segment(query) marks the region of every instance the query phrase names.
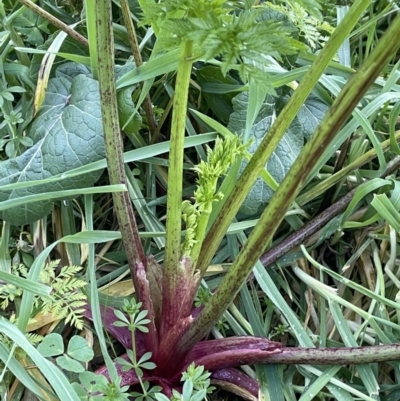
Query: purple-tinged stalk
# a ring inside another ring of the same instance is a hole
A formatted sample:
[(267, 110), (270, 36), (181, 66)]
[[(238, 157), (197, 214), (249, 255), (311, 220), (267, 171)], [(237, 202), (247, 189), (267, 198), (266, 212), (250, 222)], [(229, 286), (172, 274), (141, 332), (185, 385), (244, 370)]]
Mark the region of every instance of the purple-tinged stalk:
[[(119, 122), (114, 69), (114, 42), (112, 25), (111, 2), (107, 1), (96, 0), (95, 12), (96, 32), (95, 50), (96, 48), (99, 86), (106, 155), (110, 183), (126, 184), (123, 155), (123, 146)], [(119, 225), (126, 254), (137, 295), (143, 304), (143, 308), (147, 310), (150, 316), (155, 316), (148, 283), (143, 272), (147, 266), (147, 260), (141, 243), (131, 200), (128, 191), (113, 193), (114, 206)], [(148, 348), (156, 347), (157, 337), (156, 329), (153, 324), (146, 338)]]
[(186, 290), (180, 287), (181, 275), (186, 276), (183, 280), (188, 281), (186, 269), (180, 267), (181, 247), (182, 201), (183, 167), (183, 148), (185, 132), (187, 107), (187, 101), (192, 63), (193, 51), (191, 41), (186, 41), (181, 44), (181, 50), (179, 58), (173, 105), (171, 132), (171, 142), (169, 162), (167, 201), (166, 244), (164, 262), (163, 285), (163, 311), (160, 332), (162, 337), (170, 330), (179, 319), (180, 309), (180, 300), (187, 295), (181, 293)]
[(270, 243), (276, 230), (314, 166), (314, 161), (319, 158), (356, 106), (369, 87), (378, 76), (382, 68), (396, 52), (400, 46), (400, 42), (393, 41), (392, 38), (400, 34), (400, 14), (394, 20), (360, 69), (346, 84), (328, 111), (311, 139), (305, 146), (276, 192), (257, 223), (244, 246), (210, 301), (192, 324), (188, 331), (179, 342), (179, 352), (183, 353), (192, 348), (212, 327), (231, 303), (250, 273), (252, 268), (261, 255), (266, 243)]
[[(168, 359), (164, 361), (169, 363), (164, 367), (159, 366), (151, 371), (144, 371), (143, 379), (161, 385), (167, 392), (174, 388), (178, 388), (182, 374), (193, 361), (197, 367), (201, 365), (212, 373), (212, 377), (224, 387), (238, 394), (247, 394), (246, 399), (257, 396), (258, 390), (258, 383), (233, 368), (243, 365), (260, 363), (265, 364), (299, 364), (328, 365), (337, 364), (344, 365), (383, 362), (388, 362), (400, 359), (400, 344), (359, 347), (317, 348), (284, 347), (279, 343), (258, 337), (245, 336), (210, 340), (206, 340), (198, 342), (180, 364), (176, 363), (176, 359)], [(108, 332), (127, 349), (132, 349), (131, 332), (125, 327), (117, 327), (113, 324), (117, 321), (113, 308), (103, 308), (104, 325)], [(116, 364), (118, 373), (122, 380), (121, 385), (137, 385), (139, 380), (134, 370), (123, 371), (121, 366)], [(135, 336), (138, 359), (147, 351), (144, 339), (144, 334), (138, 331)], [(102, 367), (95, 372), (109, 377), (106, 367)], [(241, 390), (235, 387), (242, 383), (243, 377), (247, 377)], [(86, 317), (91, 318), (90, 309), (86, 313)], [(123, 359), (128, 359), (126, 355), (121, 355)]]
[[(316, 241), (306, 242), (331, 220), (342, 212), (349, 204), (353, 198), (359, 186), (357, 186), (340, 199), (325, 210), (316, 216), (301, 228), (286, 238), (281, 242), (269, 250), (260, 257), (261, 263), (266, 267), (267, 267), (274, 263), (280, 258), (289, 252), (295, 247), (306, 243), (306, 246), (310, 246)], [(400, 167), (400, 157), (398, 156), (389, 162), (385, 171), (381, 174), (381, 178), (384, 178), (390, 175)], [(400, 131), (395, 137), (400, 141)], [(390, 139), (381, 144), (384, 149), (384, 143), (389, 143)]]
[(259, 390), (259, 386), (257, 381), (253, 379), (241, 372), (236, 369), (231, 368), (227, 369), (222, 369), (215, 372), (211, 376), (211, 383), (226, 391), (236, 394), (246, 400), (253, 401), (258, 401)]
[[(280, 141), (312, 90), (346, 38), (357, 23), (371, 2), (367, 0), (356, 0), (320, 52), (284, 108), (281, 112), (268, 132), (265, 136), (234, 187), (209, 231), (204, 241), (200, 256), (200, 262), (198, 268), (202, 271), (207, 268), (215, 254), (222, 239), (248, 193)], [(278, 224), (274, 222), (273, 226), (277, 228)]]
[[(186, 37), (180, 44), (181, 51), (178, 66), (175, 90), (171, 134), (170, 165), (168, 181), (167, 228), (167, 242), (162, 280), (157, 263), (148, 263), (140, 243), (131, 204), (127, 193), (122, 193), (115, 197), (116, 210), (138, 298), (153, 320), (148, 334), (135, 335), (136, 357), (146, 352), (152, 352), (157, 367), (151, 371), (144, 371), (144, 379), (161, 384), (168, 395), (179, 382), (181, 373), (190, 363), (203, 364), (215, 374), (223, 369), (246, 364), (286, 361), (292, 360), (298, 363), (314, 363), (313, 354), (317, 361), (351, 363), (376, 361), (381, 347), (330, 349), (321, 350), (294, 348), (282, 348), (280, 344), (253, 337), (204, 340), (208, 332), (233, 300), (265, 245), (272, 239), (276, 229), (322, 150), (329, 142), (370, 85), (393, 52), (398, 48), (399, 44), (392, 40), (400, 30), (400, 17), (397, 17), (361, 69), (344, 88), (316, 133), (306, 146), (277, 192), (217, 291), (197, 317), (190, 314), (195, 291), (200, 279), (195, 273), (191, 255), (182, 254), (181, 243), (183, 149), (188, 91), (191, 69), (194, 59), (192, 41)], [(98, 0), (96, 14), (99, 32), (103, 31), (106, 24), (106, 34), (98, 33), (99, 75), (107, 156), (109, 164), (111, 183), (124, 183), (122, 145), (119, 131), (113, 70), (113, 42), (111, 24), (110, 3)], [(312, 83), (316, 81), (341, 43), (338, 38), (346, 36), (364, 9), (365, 1), (356, 1), (344, 24), (344, 29), (340, 26), (334, 40), (328, 42), (311, 69)], [(209, 236), (215, 243), (203, 242), (207, 221), (206, 217), (210, 210), (209, 200), (203, 204), (204, 220), (193, 232), (200, 237), (202, 253), (198, 258), (200, 245), (194, 245), (193, 259), (198, 262), (197, 268), (204, 272), (203, 265), (207, 265), (221, 238), (217, 235)], [(246, 171), (257, 166), (252, 176), (256, 177), (265, 163), (265, 143), (259, 152), (254, 155)], [(124, 332), (120, 335), (119, 328), (111, 328), (116, 318), (106, 313), (106, 329), (112, 330), (117, 339), (121, 336), (127, 349), (131, 348)], [(296, 90), (293, 101), (299, 108), (313, 87), (309, 82), (304, 91)], [(138, 378), (133, 370), (124, 375), (125, 384), (138, 384)], [(253, 184), (246, 172), (241, 180), (247, 179), (246, 188)], [(398, 346), (392, 346), (391, 358), (399, 351)], [(277, 118), (282, 122), (286, 118), (285, 111)], [(385, 359), (389, 357), (387, 348), (382, 350)], [(220, 27), (227, 27), (228, 16)], [(215, 57), (207, 48), (204, 54)], [(162, 287), (162, 297), (155, 293)], [(289, 113), (291, 117), (296, 114), (297, 108)], [(274, 134), (273, 141), (279, 141), (278, 136)], [(283, 134), (284, 130), (282, 123), (279, 127)], [(177, 22), (169, 20), (170, 26)], [(195, 8), (201, 3), (194, 2)], [(200, 2), (207, 5), (211, 2)]]

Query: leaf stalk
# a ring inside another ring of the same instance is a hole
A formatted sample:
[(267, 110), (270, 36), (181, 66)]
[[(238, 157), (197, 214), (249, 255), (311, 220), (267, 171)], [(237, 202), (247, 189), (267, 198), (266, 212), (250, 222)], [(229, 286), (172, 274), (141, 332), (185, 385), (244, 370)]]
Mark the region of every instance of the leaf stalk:
[(328, 111), (311, 139), (305, 146), (282, 183), (271, 199), (270, 203), (261, 216), (258, 223), (254, 228), (247, 241), (216, 292), (181, 340), (180, 344), (182, 352), (194, 346), (216, 322), (233, 300), (259, 257), (266, 243), (271, 241), (276, 230), (283, 219), (286, 212), (301, 189), (304, 182), (314, 166), (314, 161), (320, 157), (367, 90), (377, 77), (381, 69), (400, 46), (399, 42), (391, 40), (400, 33), (400, 15), (398, 15), (389, 27), (361, 68), (346, 84)]
[(178, 268), (181, 254), (182, 194), (184, 139), (186, 123), (187, 106), (187, 102), (190, 78), (192, 66), (192, 44), (190, 41), (182, 42), (179, 59), (173, 103), (173, 107), (171, 133), (171, 142), (169, 164), (167, 202), (166, 235), (166, 242), (164, 264), (163, 287), (163, 309), (167, 312), (162, 314), (162, 327), (161, 336), (165, 334), (177, 321), (179, 315), (180, 301), (174, 297), (179, 290), (178, 286), (179, 280)]
[[(96, 29), (96, 41), (98, 57), (98, 77), (100, 89), (100, 95), (106, 154), (107, 163), (110, 181), (111, 184), (126, 184), (126, 178), (124, 168), (123, 152), (122, 151), (123, 147), (119, 124), (115, 81), (114, 72), (114, 44), (112, 27), (111, 6), (111, 2), (99, 0), (95, 0), (95, 7)], [(116, 215), (118, 220), (127, 257), (130, 267), (136, 290), (139, 291), (140, 287), (137, 282), (136, 267), (141, 263), (146, 267), (146, 260), (139, 236), (135, 217), (128, 191), (113, 193), (113, 197)], [(140, 292), (138, 296), (140, 300)]]
[(347, 36), (351, 31), (365, 10), (369, 5), (371, 1), (357, 0), (352, 6), (342, 21), (323, 48), (303, 78), (298, 87), (255, 152), (223, 206), (217, 218), (211, 228), (203, 244), (198, 267), (203, 272), (210, 263), (220, 243), (228, 228), (240, 207), (266, 163), (289, 127), (294, 118), (309, 95), (311, 91)]

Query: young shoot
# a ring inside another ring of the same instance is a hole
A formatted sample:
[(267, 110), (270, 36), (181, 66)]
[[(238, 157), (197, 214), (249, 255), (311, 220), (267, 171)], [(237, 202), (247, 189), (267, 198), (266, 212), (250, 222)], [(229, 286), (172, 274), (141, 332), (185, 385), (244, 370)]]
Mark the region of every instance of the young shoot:
[(182, 207), (182, 217), (186, 224), (187, 229), (185, 239), (183, 246), (183, 255), (190, 257), (193, 263), (193, 269), (195, 269), (201, 248), (206, 232), (213, 203), (222, 200), (223, 196), (221, 192), (217, 191), (217, 187), (219, 178), (226, 174), (229, 168), (238, 157), (246, 157), (249, 144), (242, 144), (239, 136), (233, 136), (223, 139), (217, 138), (214, 148), (207, 147), (207, 161), (202, 161), (192, 169), (198, 173), (197, 185), (197, 189), (194, 194), (195, 201), (193, 205), (188, 201), (184, 201)]
[(118, 310), (113, 310), (119, 320), (113, 323), (116, 327), (127, 327), (131, 331), (132, 339), (132, 350), (127, 349), (127, 354), (129, 361), (120, 357), (116, 358), (116, 362), (122, 366), (122, 370), (125, 371), (134, 370), (138, 378), (143, 392), (142, 396), (147, 397), (149, 390), (149, 384), (142, 381), (143, 373), (143, 369), (150, 370), (155, 369), (156, 365), (149, 360), (152, 356), (152, 352), (147, 352), (141, 356), (139, 360), (137, 358), (136, 343), (135, 334), (136, 330), (146, 333), (148, 332), (147, 324), (151, 322), (146, 317), (149, 311), (145, 310), (140, 310), (142, 303), (133, 298), (129, 301), (125, 299), (122, 309), (128, 316), (127, 318), (124, 313)]

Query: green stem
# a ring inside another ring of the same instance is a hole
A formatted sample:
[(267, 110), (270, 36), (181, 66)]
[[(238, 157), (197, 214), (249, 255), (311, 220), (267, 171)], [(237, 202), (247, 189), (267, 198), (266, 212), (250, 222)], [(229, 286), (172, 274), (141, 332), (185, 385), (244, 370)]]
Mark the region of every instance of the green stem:
[[(123, 149), (123, 145), (120, 133), (114, 71), (114, 43), (112, 27), (111, 2), (102, 0), (96, 0), (94, 9), (96, 21), (96, 39), (98, 59), (98, 77), (100, 88), (100, 96), (104, 134), (106, 155), (110, 184), (114, 184), (119, 183), (126, 184), (126, 178), (124, 170)], [(113, 193), (113, 197), (116, 215), (118, 220), (128, 262), (129, 263), (136, 290), (139, 292), (140, 287), (137, 282), (136, 268), (138, 264), (142, 263), (146, 267), (146, 260), (139, 236), (137, 226), (131, 201), (128, 192), (121, 192)], [(140, 292), (137, 297), (140, 299)]]
[(188, 41), (182, 44), (178, 66), (173, 103), (173, 107), (171, 133), (171, 141), (169, 161), (167, 202), (166, 235), (166, 242), (164, 264), (163, 287), (163, 308), (168, 312), (163, 314), (163, 331), (164, 333), (176, 323), (178, 315), (178, 303), (175, 297), (179, 280), (177, 276), (177, 271), (181, 254), (181, 220), (183, 169), (183, 155), (188, 93), (192, 64), (191, 58), (192, 54), (192, 43)]
[[(143, 383), (140, 373), (140, 371), (137, 365), (137, 358), (136, 345), (135, 332), (136, 328), (131, 331), (132, 337), (132, 347), (133, 359), (134, 369), (141, 387), (142, 389), (143, 394), (146, 394), (146, 390)], [(131, 322), (130, 320), (131, 325), (134, 325), (134, 318), (131, 314), (130, 318)]]
[(400, 46), (400, 42), (391, 39), (400, 34), (400, 14), (393, 21), (373, 51), (358, 72), (347, 82), (327, 113), (309, 142), (305, 146), (282, 183), (271, 199), (270, 203), (261, 216), (258, 223), (254, 228), (247, 241), (216, 292), (204, 309), (180, 341), (181, 351), (188, 350), (202, 338), (211, 328), (233, 300), (265, 247), (272, 239), (277, 228), (283, 219), (286, 212), (301, 189), (304, 182), (313, 168), (315, 163), (349, 116), (369, 87), (378, 76), (380, 71)]
[(359, 19), (371, 1), (361, 0), (357, 0), (353, 5), (313, 63), (305, 75), (292, 96), (261, 143), (224, 204), (217, 218), (208, 233), (203, 245), (198, 267), (202, 272), (207, 268), (229, 226), (260, 173), (294, 118), (304, 103), (311, 91), (330, 62), (337, 52), (339, 48)]

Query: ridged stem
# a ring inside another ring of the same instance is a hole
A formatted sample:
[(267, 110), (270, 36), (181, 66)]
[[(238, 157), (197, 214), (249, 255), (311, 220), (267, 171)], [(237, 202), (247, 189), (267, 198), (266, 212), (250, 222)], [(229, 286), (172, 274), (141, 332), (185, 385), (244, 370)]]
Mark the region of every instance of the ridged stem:
[(162, 328), (161, 337), (176, 323), (179, 315), (180, 305), (180, 300), (175, 298), (179, 291), (178, 285), (180, 281), (179, 263), (181, 255), (182, 195), (183, 173), (184, 138), (185, 134), (188, 94), (190, 78), (192, 67), (192, 43), (189, 41), (182, 43), (177, 72), (173, 104), (171, 132), (171, 142), (169, 160), (167, 199), (166, 240), (164, 263), (163, 288), (163, 301)]
[(400, 46), (400, 42), (392, 40), (400, 34), (400, 15), (398, 15), (391, 24), (361, 68), (346, 84), (328, 111), (312, 137), (305, 146), (282, 183), (274, 194), (268, 206), (264, 211), (238, 256), (224, 278), (217, 291), (180, 341), (180, 351), (184, 352), (194, 346), (212, 327), (234, 299), (262, 252), (265, 245), (271, 241), (275, 232), (314, 166), (315, 161), (320, 157), (370, 86), (378, 76), (382, 68), (396, 52)]
[[(114, 41), (112, 28), (111, 1), (95, 0), (96, 40), (98, 59), (98, 75), (105, 145), (107, 163), (109, 176), (111, 184), (126, 184), (123, 155), (123, 145), (120, 132), (114, 70)], [(139, 236), (135, 217), (128, 191), (114, 192), (113, 197), (116, 215), (118, 220), (127, 258), (137, 292), (140, 287), (137, 282), (136, 271), (137, 266), (141, 263), (146, 267), (146, 260)], [(140, 292), (138, 296), (140, 300)]]

